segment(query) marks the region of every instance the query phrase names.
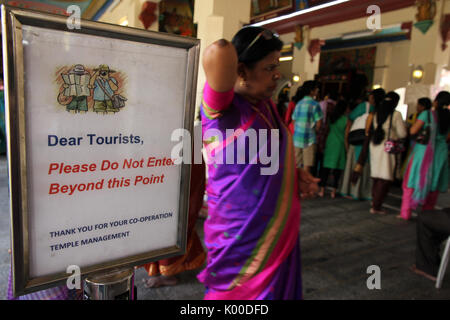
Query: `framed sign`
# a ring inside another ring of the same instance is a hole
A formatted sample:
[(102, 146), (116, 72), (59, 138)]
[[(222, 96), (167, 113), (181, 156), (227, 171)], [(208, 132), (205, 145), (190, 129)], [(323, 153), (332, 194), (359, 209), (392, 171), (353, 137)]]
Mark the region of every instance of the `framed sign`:
[(190, 165), (176, 162), (172, 155), (175, 144), (171, 139), (172, 133), (181, 128), (192, 133), (200, 40), (81, 20), (80, 29), (68, 30), (65, 17), (2, 7), (3, 46), (5, 73), (6, 111), (12, 230), (12, 260), (14, 294), (20, 295), (64, 283), (69, 275), (66, 271), (69, 266), (79, 266), (82, 276), (117, 268), (131, 267), (185, 253), (190, 171)]

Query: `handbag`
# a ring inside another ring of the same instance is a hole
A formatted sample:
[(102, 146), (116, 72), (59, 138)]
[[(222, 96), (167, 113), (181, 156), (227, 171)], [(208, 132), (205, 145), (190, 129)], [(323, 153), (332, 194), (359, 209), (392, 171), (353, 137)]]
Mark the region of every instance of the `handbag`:
[(391, 131), (393, 114), (392, 113), (390, 120), (389, 128), (388, 132), (388, 136), (387, 140), (384, 144), (384, 151), (390, 154), (398, 154), (404, 152), (406, 148), (405, 145), (405, 139), (397, 139), (399, 140), (390, 139), (390, 133)]
[(358, 129), (350, 132), (348, 136), (348, 143), (352, 145), (359, 145), (363, 144), (365, 137), (365, 129)]
[(430, 125), (429, 127), (430, 121), (430, 111), (428, 111), (428, 123), (424, 124), (424, 125), (418, 134), (417, 134), (415, 139), (417, 143), (427, 145), (429, 141), (430, 137)]
[(364, 142), (366, 135), (365, 136), (365, 131), (366, 121), (368, 117), (370, 109), (370, 105), (367, 101), (366, 104), (366, 112), (362, 115), (355, 119), (355, 120), (352, 125), (347, 139), (349, 144), (354, 145), (362, 145)]

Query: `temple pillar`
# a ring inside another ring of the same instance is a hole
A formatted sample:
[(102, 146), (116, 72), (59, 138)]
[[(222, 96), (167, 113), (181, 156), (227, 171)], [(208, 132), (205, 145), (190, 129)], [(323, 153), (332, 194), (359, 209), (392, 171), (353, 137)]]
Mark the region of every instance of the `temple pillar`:
[(197, 114), (201, 101), (203, 89), (206, 79), (203, 69), (202, 60), (204, 49), (215, 41), (223, 38), (230, 41), (236, 32), (242, 28), (244, 24), (250, 23), (251, 7), (251, 0), (195, 0), (194, 21), (197, 25), (197, 38), (201, 40), (200, 62), (199, 69), (197, 87), (196, 114)]

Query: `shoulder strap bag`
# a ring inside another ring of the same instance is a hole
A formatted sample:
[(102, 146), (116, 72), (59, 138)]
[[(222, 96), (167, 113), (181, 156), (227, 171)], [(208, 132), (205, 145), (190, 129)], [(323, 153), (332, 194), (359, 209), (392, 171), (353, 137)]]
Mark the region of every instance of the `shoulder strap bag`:
[(348, 137), (348, 143), (354, 145), (362, 145), (364, 142), (366, 135), (365, 137), (365, 132), (366, 122), (369, 115), (370, 108), (370, 104), (366, 101), (366, 112), (362, 115), (355, 119), (351, 127)]
[(395, 140), (390, 138), (391, 129), (392, 125), (392, 121), (394, 114), (393, 112), (390, 117), (390, 121), (389, 125), (388, 136), (387, 140), (384, 145), (384, 148), (385, 152), (392, 154), (397, 154), (401, 153), (405, 151), (405, 143), (404, 139), (399, 139)]

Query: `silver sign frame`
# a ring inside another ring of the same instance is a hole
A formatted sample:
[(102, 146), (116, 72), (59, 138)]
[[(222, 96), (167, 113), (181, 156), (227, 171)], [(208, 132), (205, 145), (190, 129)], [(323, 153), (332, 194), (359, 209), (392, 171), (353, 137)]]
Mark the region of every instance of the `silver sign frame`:
[[(26, 25), (87, 35), (92, 35), (171, 47), (182, 48), (186, 50), (187, 63), (184, 105), (184, 129), (193, 132), (197, 78), (198, 70), (200, 46), (200, 40), (196, 39), (96, 22), (81, 20), (81, 28), (71, 30), (67, 28), (67, 17), (14, 8), (1, 5), (5, 92), (5, 118), (7, 133), (7, 146), (10, 200), (13, 290), (15, 296), (26, 294), (58, 285), (62, 285), (70, 275), (63, 270), (58, 273), (32, 279), (29, 271), (30, 265), (29, 222), (27, 176), (27, 159), (25, 114), (26, 102), (24, 87), (24, 60), (22, 40), (22, 26)], [(81, 270), (82, 277), (106, 272), (114, 269), (134, 267), (150, 262), (183, 254), (186, 250), (190, 176), (190, 165), (182, 163), (181, 172), (178, 231), (176, 245), (142, 254), (124, 257), (116, 260), (87, 267)]]

